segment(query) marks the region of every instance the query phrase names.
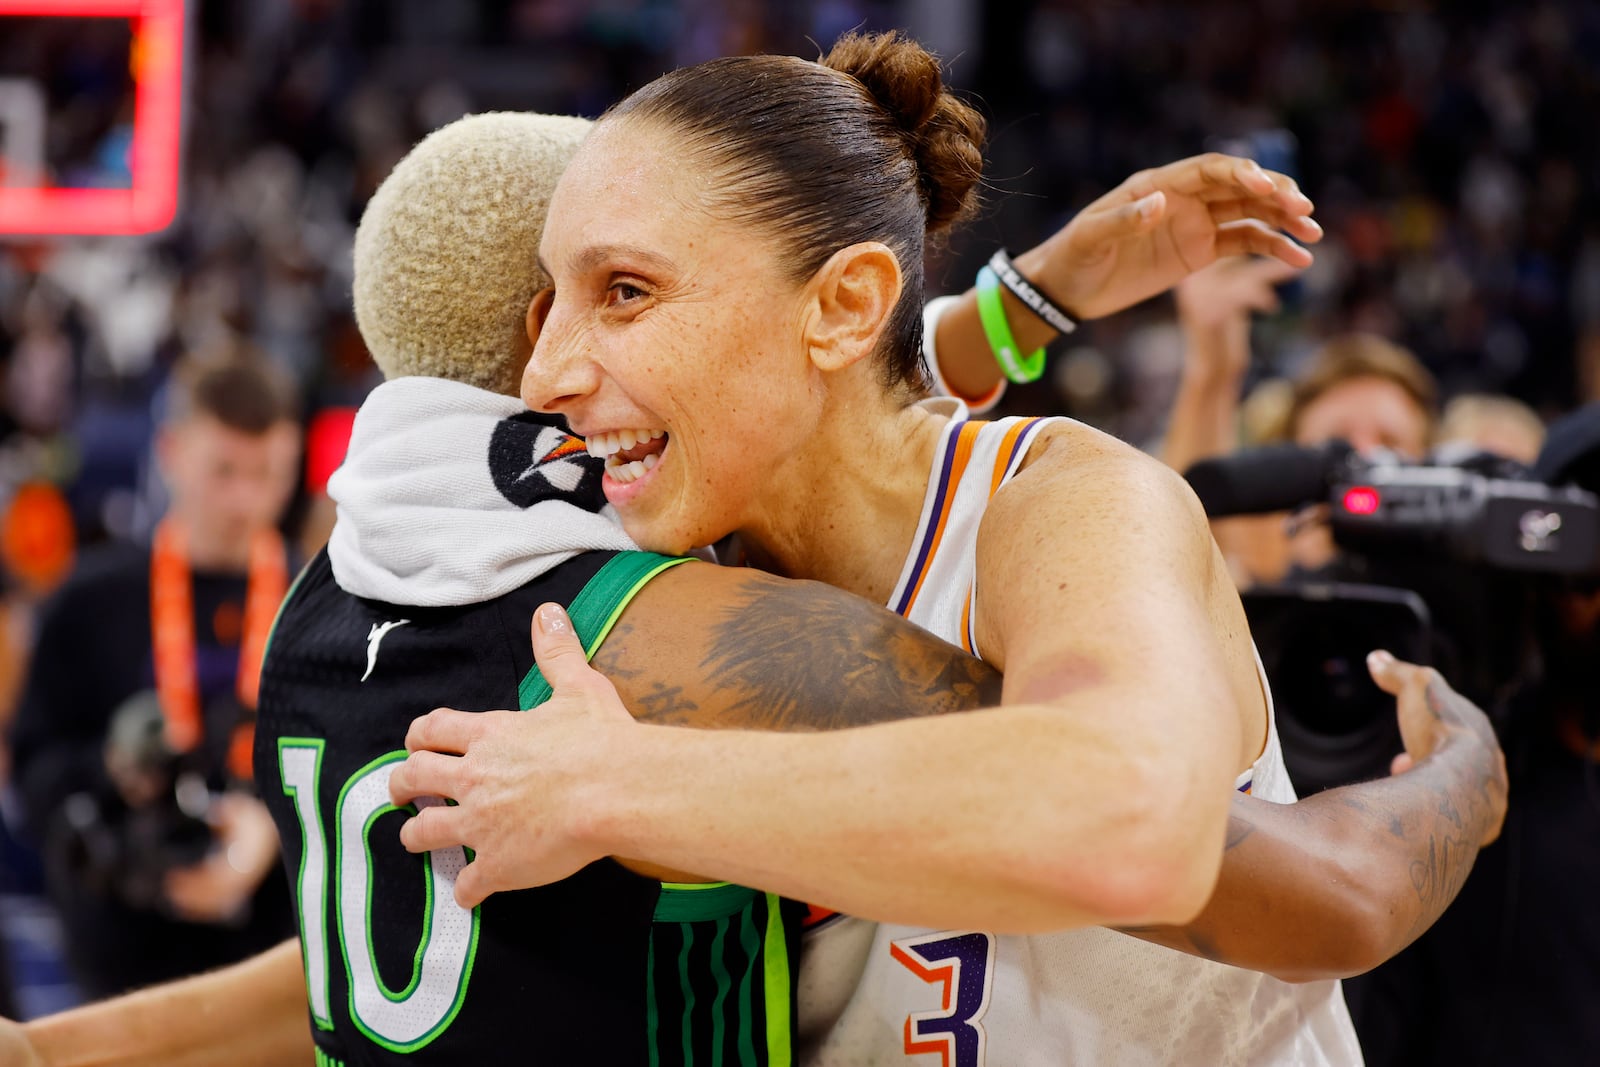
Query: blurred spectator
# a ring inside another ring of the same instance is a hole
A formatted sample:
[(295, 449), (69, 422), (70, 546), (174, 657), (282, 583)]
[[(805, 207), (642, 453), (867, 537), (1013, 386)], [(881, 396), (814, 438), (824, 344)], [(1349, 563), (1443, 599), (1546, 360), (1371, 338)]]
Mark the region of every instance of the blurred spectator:
[(1288, 436), (1296, 444), (1311, 445), (1342, 439), (1363, 454), (1385, 451), (1410, 460), (1421, 460), (1431, 442), (1438, 410), (1437, 385), (1413, 354), (1377, 336), (1356, 334), (1336, 337), (1319, 348), (1306, 368), (1293, 378), (1294, 392), (1288, 415)]
[[(1377, 336), (1349, 334), (1332, 338), (1316, 350), (1287, 385), (1259, 392), (1251, 413), (1255, 444), (1278, 438), (1302, 445), (1318, 445), (1338, 438), (1365, 453), (1382, 451), (1419, 461), (1432, 442), (1437, 411), (1437, 387), (1431, 375), (1411, 353)], [(1178, 286), (1176, 301), (1184, 343), (1183, 368), (1161, 455), (1174, 469), (1185, 470), (1196, 461), (1233, 452), (1239, 442), (1241, 410), (1239, 391), (1251, 363), (1250, 313), (1276, 310), (1279, 302), (1272, 285), (1293, 273), (1267, 260), (1225, 259), (1191, 276)], [(1215, 519), (1212, 529), (1240, 587), (1279, 581), (1294, 567), (1313, 571), (1332, 560), (1335, 548), (1325, 526), (1314, 521), (1317, 509), (1309, 509), (1291, 527), (1285, 514)]]
[(43, 612), (14, 735), (15, 770), (30, 827), (45, 851), (51, 891), (65, 922), (71, 961), (85, 993), (101, 996), (243, 958), (293, 933), (287, 886), (274, 876), (278, 842), (265, 808), (248, 788), (255, 687), (267, 633), (287, 584), (291, 560), (274, 525), (297, 481), (298, 441), (293, 393), (264, 363), (237, 358), (177, 367), (156, 444), (171, 503), (149, 549), (110, 544), (87, 554)]
[(1510, 459), (1531, 467), (1537, 459), (1545, 437), (1545, 427), (1538, 415), (1526, 405), (1509, 397), (1485, 394), (1466, 394), (1453, 398), (1446, 406), (1440, 420), (1435, 444), (1441, 449), (1457, 446), (1474, 448)]

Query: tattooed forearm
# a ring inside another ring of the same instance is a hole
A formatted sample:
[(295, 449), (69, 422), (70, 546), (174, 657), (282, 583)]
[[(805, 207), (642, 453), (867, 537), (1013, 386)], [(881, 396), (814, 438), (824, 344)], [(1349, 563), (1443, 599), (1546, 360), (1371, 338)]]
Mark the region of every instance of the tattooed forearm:
[(726, 611), (715, 628), (712, 644), (702, 664), (718, 687), (731, 692), (733, 708), (751, 727), (769, 729), (830, 729), (997, 705), (1000, 698), (1001, 675), (984, 663), (885, 612), (851, 596), (809, 582), (756, 587)]

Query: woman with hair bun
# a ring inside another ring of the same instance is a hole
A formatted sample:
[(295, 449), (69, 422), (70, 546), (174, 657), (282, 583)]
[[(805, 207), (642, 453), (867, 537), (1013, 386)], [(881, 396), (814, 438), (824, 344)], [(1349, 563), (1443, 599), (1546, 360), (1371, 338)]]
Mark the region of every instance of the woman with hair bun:
[[(859, 916), (920, 924), (920, 928), (840, 919), (816, 941), (830, 955), (848, 941), (865, 955), (860, 987), (821, 1040), (817, 1063), (864, 1064), (941, 1051), (947, 1064), (1359, 1063), (1360, 1056), (1336, 981), (1294, 984), (1137, 940), (1105, 927), (1188, 922), (1213, 895), (1235, 791), (1291, 802), (1265, 684), (1237, 595), (1193, 494), (1160, 462), (1069, 418), (970, 420), (958, 401), (922, 401), (922, 245), (972, 209), (981, 170), (982, 118), (943, 88), (936, 58), (893, 34), (843, 38), (820, 63), (770, 55), (718, 60), (662, 76), (604, 115), (565, 173), (553, 198), (539, 258), (556, 285), (529, 312), (537, 343), (521, 389), (531, 409), (563, 415), (607, 463), (604, 492), (639, 545), (674, 554), (736, 535), (751, 560), (776, 573), (830, 583), (882, 603), (1005, 670), (999, 708), (807, 736), (691, 731), (636, 725), (598, 674), (541, 658), (557, 697), (515, 725), (518, 743), (485, 742), (488, 726), (439, 711), (414, 723), (409, 747), (507, 758), (499, 796), (462, 796), (409, 822), (402, 837), (413, 850), (466, 843), (478, 854), (456, 886), (485, 891), (550, 879), (608, 853), (705, 870)], [(1281, 228), (1314, 240), (1309, 204), (1288, 181), (1245, 161), (1212, 155), (1135, 176), (1063, 232), (1095, 250), (1050, 296), (1083, 319), (1127, 307), (1220, 255), (1294, 250)], [(1499, 826), (1488, 799), (1462, 813), (1472, 851)]]

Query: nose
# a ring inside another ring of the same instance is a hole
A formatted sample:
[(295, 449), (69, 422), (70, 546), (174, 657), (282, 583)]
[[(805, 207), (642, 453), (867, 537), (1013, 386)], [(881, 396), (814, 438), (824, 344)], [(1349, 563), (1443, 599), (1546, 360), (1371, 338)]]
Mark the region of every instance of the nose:
[(547, 299), (542, 309), (536, 304), (529, 314), (529, 334), (534, 343), (533, 350), (522, 377), (521, 396), (527, 408), (538, 412), (570, 415), (573, 407), (597, 390), (601, 376), (600, 367), (589, 354), (584, 331), (575, 317), (565, 314), (559, 298)]

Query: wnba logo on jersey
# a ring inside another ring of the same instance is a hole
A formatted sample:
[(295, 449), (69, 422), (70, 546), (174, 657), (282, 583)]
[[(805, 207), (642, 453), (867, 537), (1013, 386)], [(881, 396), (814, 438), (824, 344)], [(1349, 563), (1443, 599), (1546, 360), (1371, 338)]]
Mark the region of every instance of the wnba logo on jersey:
[(938, 933), (891, 941), (890, 955), (924, 982), (942, 987), (941, 1008), (907, 1015), (903, 1041), (906, 1054), (938, 1053), (944, 1067), (982, 1067), (985, 1061), (986, 1034), (981, 1021), (990, 1004), (995, 948), (995, 937), (984, 932)]

